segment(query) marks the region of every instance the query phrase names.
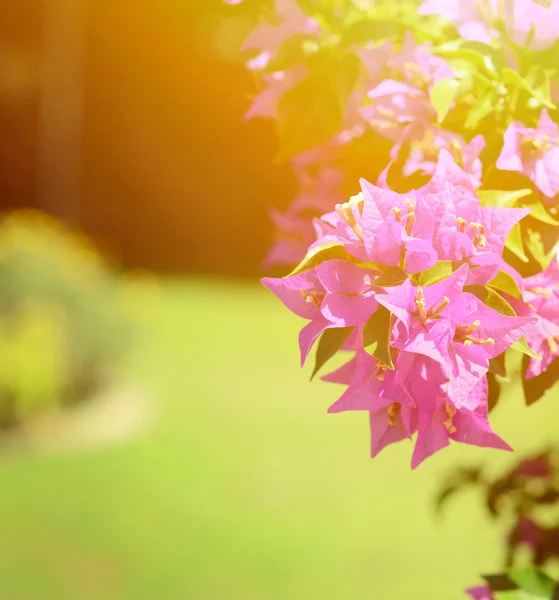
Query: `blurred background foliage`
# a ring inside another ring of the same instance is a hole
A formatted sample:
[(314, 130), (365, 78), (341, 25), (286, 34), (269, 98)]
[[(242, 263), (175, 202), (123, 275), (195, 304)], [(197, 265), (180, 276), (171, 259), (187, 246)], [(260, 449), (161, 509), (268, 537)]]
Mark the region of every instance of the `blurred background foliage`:
[[(32, 206), (75, 222), (124, 265), (173, 272), (217, 273), (234, 276), (259, 276), (264, 255), (271, 245), (273, 230), (268, 214), (270, 206), (286, 207), (296, 188), (288, 167), (272, 164), (276, 149), (272, 123), (242, 121), (254, 88), (237, 51), (251, 24), (248, 11), (230, 21), (231, 11), (218, 0), (143, 0), (139, 2), (104, 0), (0, 0), (0, 207), (7, 209)], [(44, 87), (54, 89), (45, 99)], [(63, 77), (73, 70), (80, 76)]]
[(131, 326), (118, 302), (117, 287), (118, 283), (88, 239), (72, 231), (53, 218), (35, 211), (16, 211), (0, 219), (0, 429), (13, 427), (43, 411), (81, 401), (98, 390), (130, 338)]

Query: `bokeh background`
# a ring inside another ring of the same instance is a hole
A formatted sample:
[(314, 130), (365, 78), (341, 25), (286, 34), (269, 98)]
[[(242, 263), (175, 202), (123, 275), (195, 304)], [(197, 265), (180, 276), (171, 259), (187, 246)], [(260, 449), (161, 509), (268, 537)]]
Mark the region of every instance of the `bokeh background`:
[[(242, 120), (255, 86), (236, 52), (251, 21), (215, 0), (0, 0), (0, 206), (4, 215), (0, 229), (0, 579), (1, 600), (341, 599), (352, 598), (453, 600), (483, 572), (500, 567), (502, 528), (489, 522), (475, 495), (456, 499), (442, 517), (435, 514), (433, 497), (452, 466), (487, 462), (490, 452), (454, 446), (410, 472), (411, 444), (390, 448), (372, 462), (368, 457), (368, 422), (363, 414), (326, 415), (338, 391), (334, 386), (308, 380), (311, 371), (297, 369), (297, 323), (257, 281), (274, 233), (267, 214), (271, 206), (287, 207), (296, 187), (288, 168), (274, 162), (276, 140), (270, 123)], [(518, 386), (512, 385), (493, 417), (495, 428), (521, 453), (537, 450), (554, 437), (559, 409), (550, 397), (525, 411)], [(511, 459), (490, 455), (496, 469)]]

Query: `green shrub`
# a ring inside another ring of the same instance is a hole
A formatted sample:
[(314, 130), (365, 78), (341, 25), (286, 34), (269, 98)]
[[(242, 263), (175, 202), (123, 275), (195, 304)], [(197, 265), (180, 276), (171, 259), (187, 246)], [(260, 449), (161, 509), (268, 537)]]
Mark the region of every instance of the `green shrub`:
[(42, 412), (55, 410), (88, 397), (96, 390), (121, 355), (130, 336), (130, 325), (120, 304), (118, 290), (120, 283), (88, 239), (50, 217), (36, 211), (21, 211), (6, 215), (0, 221), (0, 427), (12, 427)]

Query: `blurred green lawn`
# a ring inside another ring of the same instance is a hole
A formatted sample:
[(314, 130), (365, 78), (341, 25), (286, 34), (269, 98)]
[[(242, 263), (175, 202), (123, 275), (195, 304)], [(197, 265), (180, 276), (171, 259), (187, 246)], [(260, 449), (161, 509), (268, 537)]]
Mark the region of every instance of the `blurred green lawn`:
[[(499, 528), (488, 522), (473, 493), (452, 501), (442, 518), (434, 515), (433, 495), (445, 472), (454, 464), (509, 461), (510, 455), (453, 445), (414, 471), (410, 471), (411, 443), (404, 443), (388, 449), (375, 460), (370, 460), (367, 415), (360, 413), (328, 415), (326, 409), (342, 388), (318, 382), (308, 383), (309, 369), (299, 370), (296, 337), (300, 323), (267, 292), (256, 284), (175, 281), (165, 283), (157, 314), (146, 326), (145, 338), (127, 369), (130, 377), (148, 386), (160, 412), (152, 431), (117, 447), (60, 456), (2, 459), (0, 504), (0, 600), (306, 599), (459, 600), (466, 585), (477, 583), (477, 574), (500, 567)], [(494, 428), (521, 452), (538, 448), (556, 433), (559, 404), (552, 396), (526, 410), (516, 389), (511, 389), (493, 418)]]

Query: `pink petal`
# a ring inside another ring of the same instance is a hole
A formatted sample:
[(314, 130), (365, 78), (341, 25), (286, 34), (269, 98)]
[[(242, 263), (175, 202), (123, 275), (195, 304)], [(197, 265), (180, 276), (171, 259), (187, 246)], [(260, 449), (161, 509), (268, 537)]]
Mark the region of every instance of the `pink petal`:
[(496, 164), (497, 168), (501, 170), (507, 170), (521, 172), (523, 171), (523, 167), (521, 155), (518, 129), (523, 127), (525, 125), (520, 122), (512, 122), (505, 132), (503, 140), (504, 144)]
[(405, 272), (412, 274), (421, 272), (428, 269), (436, 264), (438, 256), (431, 244), (421, 239), (407, 237), (405, 245)]
[(544, 195), (550, 198), (556, 196), (559, 191), (559, 147), (554, 146), (544, 154), (542, 158), (535, 163), (535, 173), (534, 182)]
[(413, 432), (413, 423), (414, 421), (413, 414), (416, 410), (403, 406), (400, 413), (401, 417), (395, 425), (389, 425), (388, 409), (384, 408), (370, 413), (371, 447), (371, 457), (375, 457), (382, 449), (389, 445), (410, 437)]
[(536, 129), (537, 133), (547, 137), (551, 143), (556, 144), (559, 142), (559, 127), (550, 117), (547, 109), (544, 106), (540, 114), (538, 125)]
[(378, 303), (375, 298), (374, 294), (364, 295), (357, 295), (335, 294), (327, 293), (323, 300), (321, 310), (322, 314), (331, 322), (343, 327), (354, 326), (366, 323), (370, 316), (375, 312), (378, 307)]
[(337, 327), (336, 324), (331, 323), (321, 316), (321, 317), (308, 323), (301, 331), (299, 335), (299, 344), (301, 356), (301, 366), (303, 366), (312, 347), (322, 332), (330, 328)]
[(315, 290), (322, 291), (323, 289), (316, 274), (315, 270), (310, 270), (300, 274), (286, 278), (270, 278), (266, 277), (261, 279), (261, 283), (276, 295), (287, 308), (299, 316), (306, 319), (312, 319), (320, 316), (320, 308), (305, 300), (306, 293)]

